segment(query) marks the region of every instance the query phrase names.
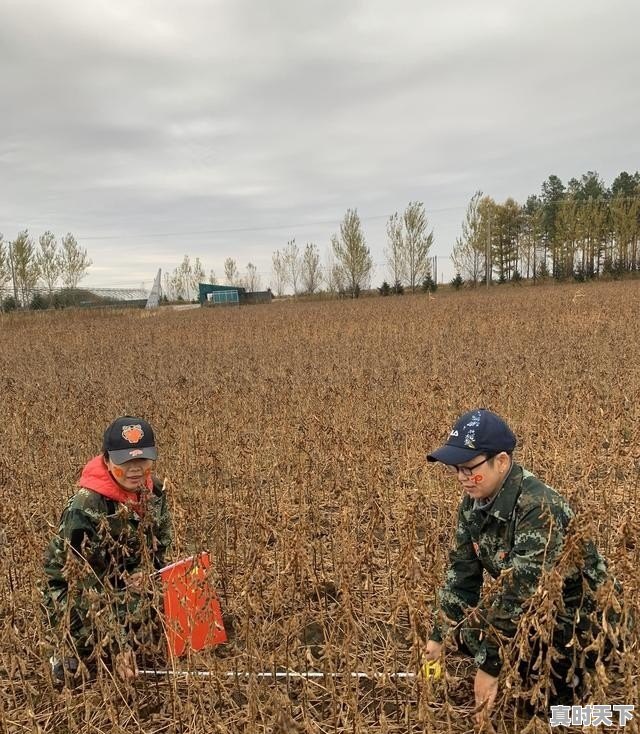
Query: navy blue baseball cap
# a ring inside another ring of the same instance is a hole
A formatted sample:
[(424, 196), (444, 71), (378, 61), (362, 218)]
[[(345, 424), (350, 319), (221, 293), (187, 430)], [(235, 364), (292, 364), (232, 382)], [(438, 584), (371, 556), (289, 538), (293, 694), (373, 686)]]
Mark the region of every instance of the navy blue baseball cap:
[(458, 465), (484, 454), (496, 455), (501, 452), (511, 452), (515, 449), (517, 441), (515, 436), (504, 420), (496, 414), (486, 409), (476, 409), (462, 415), (456, 422), (449, 434), (446, 444), (428, 455), (427, 460), (431, 462), (441, 462), (448, 465)]

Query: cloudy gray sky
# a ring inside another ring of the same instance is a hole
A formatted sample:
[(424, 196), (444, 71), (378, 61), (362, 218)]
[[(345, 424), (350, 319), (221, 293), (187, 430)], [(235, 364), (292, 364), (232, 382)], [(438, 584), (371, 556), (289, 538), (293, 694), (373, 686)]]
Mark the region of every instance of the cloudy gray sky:
[(322, 0), (196, 0), (140, 2), (133, 0), (4, 0), (0, 9), (0, 230), (8, 240), (26, 227), (36, 239), (45, 230), (73, 232), (95, 262), (85, 283), (96, 286), (149, 284), (157, 268), (173, 269), (187, 252), (222, 277), (224, 258), (235, 257), (241, 270), (253, 261), (268, 284), (272, 253), (294, 236), (300, 245), (314, 241), (324, 253), (347, 208), (357, 208), (378, 269), (374, 281), (384, 279), (385, 218), (414, 199), (425, 202), (435, 233), (434, 254), (443, 256), (442, 273), (470, 197), (477, 188), (499, 200), (511, 195), (523, 202), (553, 172), (564, 180), (597, 169), (608, 185), (620, 171), (640, 169), (640, 4), (635, 0), (486, 0), (482, 3), (471, 0)]

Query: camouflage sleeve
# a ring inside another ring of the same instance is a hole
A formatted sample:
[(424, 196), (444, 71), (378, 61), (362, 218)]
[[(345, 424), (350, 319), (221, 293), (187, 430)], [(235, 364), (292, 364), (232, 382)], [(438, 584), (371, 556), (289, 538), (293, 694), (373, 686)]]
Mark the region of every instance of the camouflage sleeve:
[[(92, 594), (104, 594), (104, 579), (109, 569), (108, 553), (110, 545), (104, 540), (106, 519), (103, 513), (92, 507), (83, 507), (71, 500), (63, 512), (58, 531), (49, 545), (44, 568), (48, 583), (43, 600), (51, 628), (57, 628), (61, 639), (72, 640), (78, 650), (89, 648), (95, 636), (88, 614), (92, 604)], [(117, 616), (113, 613), (99, 617), (106, 623)], [(111, 625), (117, 629), (116, 635), (125, 639), (117, 625)]]
[(98, 518), (91, 512), (75, 507), (71, 502), (63, 512), (58, 531), (49, 546), (45, 563), (45, 571), (49, 585), (55, 587), (67, 587), (67, 568), (69, 563), (79, 562), (85, 572), (81, 574), (84, 587), (95, 585), (106, 570), (106, 561), (104, 545), (100, 543)]
[(443, 587), (439, 590), (438, 597), (442, 618), (436, 618), (430, 639), (441, 643), (448, 626), (447, 620), (457, 624), (464, 618), (466, 607), (473, 607), (478, 603), (483, 575), (482, 566), (474, 548), (470, 533), (465, 520), (463, 511), (464, 505), (461, 503), (458, 513), (455, 537), (455, 544), (449, 555), (450, 562)]
[(534, 595), (543, 572), (551, 568), (557, 560), (562, 548), (564, 535), (562, 521), (548, 505), (538, 504), (526, 510), (516, 524), (508, 568), (501, 576), (497, 593), (485, 604), (480, 606), (463, 630), (463, 640), (474, 653), (476, 662), (483, 671), (497, 676), (501, 668), (498, 641), (492, 633), (492, 629), (507, 637), (513, 637), (526, 604)]
[(112, 570), (110, 566), (109, 545), (107, 541), (108, 533), (102, 525), (106, 523), (106, 519), (97, 513), (77, 508), (71, 508), (66, 514), (60, 528), (60, 536), (68, 547), (68, 553), (73, 555), (77, 561), (81, 561), (84, 569), (83, 588), (100, 585), (106, 573)]
[(163, 491), (160, 509), (160, 514), (158, 526), (157, 543), (153, 558), (154, 568), (159, 569), (165, 565), (165, 560), (166, 554), (172, 543), (172, 520), (166, 494)]

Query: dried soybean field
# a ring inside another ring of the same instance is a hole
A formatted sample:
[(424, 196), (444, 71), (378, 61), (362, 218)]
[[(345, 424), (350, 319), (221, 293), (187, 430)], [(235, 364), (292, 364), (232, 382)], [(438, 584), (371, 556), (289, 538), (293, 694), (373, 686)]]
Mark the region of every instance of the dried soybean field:
[[(226, 678), (226, 670), (414, 671), (452, 536), (460, 488), (438, 467), (426, 465), (425, 454), (444, 440), (455, 416), (473, 407), (487, 407), (505, 416), (519, 436), (518, 460), (569, 497), (623, 585), (622, 605), (640, 609), (640, 280), (619, 283), (511, 288), (344, 301), (274, 303), (267, 306), (185, 311), (74, 311), (0, 315), (0, 730), (10, 732), (309, 732), (471, 732), (472, 693), (467, 663), (453, 656), (443, 683), (341, 677), (278, 682)], [(156, 427), (160, 456), (157, 472), (166, 479), (174, 520), (174, 560), (204, 548), (210, 551), (231, 638), (224, 650), (192, 658), (191, 666), (211, 671), (208, 678), (140, 680), (129, 686), (107, 676), (77, 691), (56, 690), (51, 683), (38, 600), (43, 552), (83, 464), (99, 451), (103, 427), (119, 414), (143, 415)], [(598, 678), (599, 703), (639, 704), (637, 640), (614, 674)], [(497, 731), (523, 731), (529, 722), (514, 715), (514, 688), (502, 687), (494, 721)], [(535, 731), (551, 730), (540, 720)]]

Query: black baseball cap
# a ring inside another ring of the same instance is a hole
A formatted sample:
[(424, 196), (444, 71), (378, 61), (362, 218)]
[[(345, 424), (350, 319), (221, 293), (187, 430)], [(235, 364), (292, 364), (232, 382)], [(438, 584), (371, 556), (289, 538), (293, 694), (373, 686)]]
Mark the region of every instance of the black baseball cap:
[(103, 451), (108, 453), (109, 459), (115, 464), (122, 464), (130, 460), (143, 458), (157, 460), (157, 450), (155, 446), (155, 437), (151, 425), (143, 419), (130, 416), (123, 416), (113, 421), (105, 431), (103, 441)]
[(445, 445), (435, 450), (427, 456), (427, 460), (433, 462), (438, 461), (448, 465), (458, 465), (484, 454), (495, 455), (503, 451), (511, 453), (515, 448), (517, 442), (515, 436), (507, 424), (500, 416), (486, 409), (476, 409), (460, 416), (453, 427)]

